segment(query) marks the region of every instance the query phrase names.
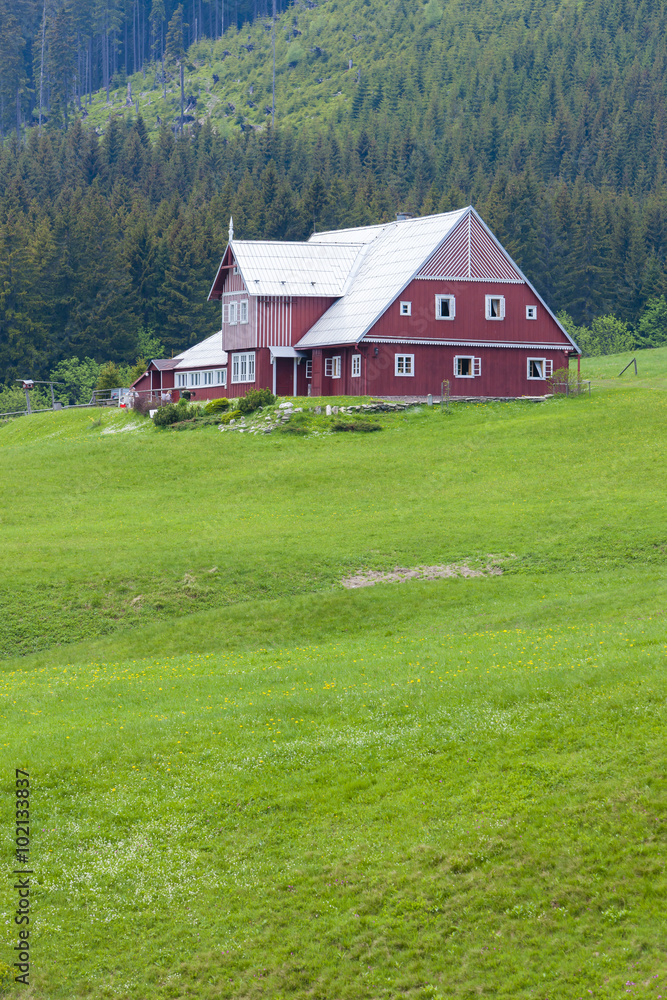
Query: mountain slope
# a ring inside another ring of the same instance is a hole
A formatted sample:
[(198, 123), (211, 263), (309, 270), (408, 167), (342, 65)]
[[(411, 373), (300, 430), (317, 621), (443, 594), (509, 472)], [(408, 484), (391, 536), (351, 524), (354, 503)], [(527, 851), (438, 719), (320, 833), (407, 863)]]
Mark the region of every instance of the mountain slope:
[[(520, 171), (529, 161), (544, 179), (557, 176), (641, 192), (662, 180), (665, 161), (665, 88), (667, 5), (661, 0), (631, 6), (598, 0), (581, 10), (566, 0), (538, 7), (526, 0), (498, 5), (488, 0), (475, 4), (430, 0), (413, 8), (399, 0), (371, 4), (362, 0), (327, 0), (319, 6), (294, 6), (276, 21), (276, 120), (314, 135), (324, 128), (370, 130), (379, 145), (374, 155), (382, 157), (387, 135), (406, 132), (434, 145), (443, 162), (464, 161), (467, 176), (493, 173), (501, 166)], [(271, 21), (259, 20), (244, 30), (229, 29), (219, 42), (203, 41), (189, 48), (185, 82), (189, 120), (209, 118), (226, 135), (241, 128), (260, 128), (270, 121), (272, 68)], [(159, 65), (130, 79), (132, 98), (153, 130), (160, 120), (179, 121), (180, 98), (175, 64), (163, 98)], [(88, 119), (99, 128), (128, 98), (123, 87), (112, 94), (112, 106), (99, 93), (88, 110)]]

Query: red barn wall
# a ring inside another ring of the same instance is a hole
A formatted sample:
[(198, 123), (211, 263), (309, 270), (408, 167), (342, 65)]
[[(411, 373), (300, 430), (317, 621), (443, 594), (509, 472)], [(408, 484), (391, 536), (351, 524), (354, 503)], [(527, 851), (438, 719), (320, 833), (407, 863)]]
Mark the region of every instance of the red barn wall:
[[(372, 337), (399, 337), (447, 340), (495, 341), (527, 343), (561, 343), (571, 349), (571, 345), (556, 323), (527, 284), (475, 281), (450, 281), (434, 279), (414, 279), (366, 335)], [(455, 296), (455, 317), (452, 321), (435, 319), (435, 294)], [(505, 318), (501, 320), (489, 320), (485, 318), (485, 295), (505, 296)], [(401, 316), (399, 304), (402, 300), (411, 302), (411, 316)], [(537, 309), (537, 320), (526, 320), (526, 305), (534, 305)]]
[[(327, 348), (322, 351), (322, 395), (368, 395), (383, 396), (440, 395), (442, 380), (449, 379), (451, 396), (539, 396), (549, 391), (547, 380), (533, 380), (527, 378), (527, 358), (545, 358), (553, 362), (553, 370), (568, 367), (569, 356), (564, 349), (547, 350), (518, 348), (467, 348), (432, 345), (368, 344), (362, 342), (360, 352), (362, 356), (361, 378), (351, 378), (353, 348)], [(481, 375), (473, 378), (457, 378), (454, 374), (454, 358), (459, 355), (481, 358)], [(414, 376), (395, 376), (395, 354), (414, 354)], [(341, 355), (341, 377), (337, 379), (324, 375), (325, 359)]]

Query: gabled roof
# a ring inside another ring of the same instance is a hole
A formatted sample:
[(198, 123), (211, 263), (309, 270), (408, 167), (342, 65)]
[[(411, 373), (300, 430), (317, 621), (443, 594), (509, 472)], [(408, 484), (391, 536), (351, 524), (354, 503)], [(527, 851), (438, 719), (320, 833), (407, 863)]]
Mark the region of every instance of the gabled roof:
[(177, 365), (179, 361), (175, 358), (170, 359), (153, 359), (148, 367), (154, 366), (157, 371), (165, 371), (174, 369)]
[(227, 364), (227, 352), (222, 350), (222, 333), (219, 331), (208, 338), (185, 351), (175, 357), (173, 367), (180, 370), (208, 366), (223, 366)]
[(221, 298), (223, 270), (229, 269), (232, 260), (238, 268), (249, 295), (315, 297), (338, 297), (344, 294), (346, 282), (356, 259), (364, 245), (362, 241), (332, 240), (325, 243), (277, 241), (246, 241), (234, 240), (228, 245), (208, 298)]
[(578, 347), (535, 289), (497, 240), (472, 206), (452, 212), (367, 227), (312, 235), (310, 243), (347, 238), (363, 243), (364, 247), (351, 273), (345, 295), (333, 304), (294, 346), (299, 349), (359, 343), (413, 279), (434, 277), (461, 280), (525, 283), (537, 297), (573, 348), (580, 354)]
[(524, 283), (525, 280), (516, 266), (474, 211), (470, 210), (436, 250), (421, 269), (417, 277), (477, 281), (490, 281), (508, 283)]
[[(352, 281), (344, 297), (335, 302), (295, 346), (299, 349), (358, 342), (415, 276), (423, 265), (465, 215), (468, 208), (453, 212), (345, 231), (364, 243), (365, 247)], [(325, 241), (336, 234), (324, 233), (310, 237), (313, 242)]]
[(312, 234), (307, 243), (311, 244), (315, 243), (324, 244), (338, 243), (361, 244), (368, 244), (374, 240), (389, 227), (395, 226), (396, 222), (377, 224), (361, 227), (357, 227), (340, 230), (326, 231)]

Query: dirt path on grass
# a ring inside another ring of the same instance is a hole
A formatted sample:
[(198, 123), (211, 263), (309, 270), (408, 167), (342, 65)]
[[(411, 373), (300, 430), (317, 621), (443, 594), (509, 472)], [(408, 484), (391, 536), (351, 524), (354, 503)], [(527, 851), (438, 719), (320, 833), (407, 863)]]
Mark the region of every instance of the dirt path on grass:
[(393, 583), (406, 582), (411, 579), (430, 580), (441, 578), (460, 578), (485, 577), (502, 575), (503, 570), (499, 565), (491, 563), (479, 568), (472, 568), (467, 563), (427, 566), (419, 566), (411, 568), (397, 567), (392, 571), (360, 571), (356, 574), (345, 578), (341, 581), (342, 585), (349, 589), (370, 586), (380, 583)]

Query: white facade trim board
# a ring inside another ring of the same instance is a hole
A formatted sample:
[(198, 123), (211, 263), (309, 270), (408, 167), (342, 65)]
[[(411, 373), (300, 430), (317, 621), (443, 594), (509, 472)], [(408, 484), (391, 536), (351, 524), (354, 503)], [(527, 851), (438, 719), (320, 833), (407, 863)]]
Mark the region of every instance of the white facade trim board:
[(561, 343), (544, 343), (540, 344), (526, 343), (456, 340), (442, 340), (430, 339), (365, 337), (363, 342), (370, 343), (403, 344), (410, 344), (430, 346), (476, 347), (509, 348), (536, 350), (556, 350), (569, 353), (569, 348)]
[(525, 282), (518, 278), (514, 279), (502, 278), (486, 278), (451, 276), (429, 275), (417, 274), (414, 280), (433, 281), (437, 281), (442, 282), (447, 281), (466, 282), (492, 284), (524, 284)]

